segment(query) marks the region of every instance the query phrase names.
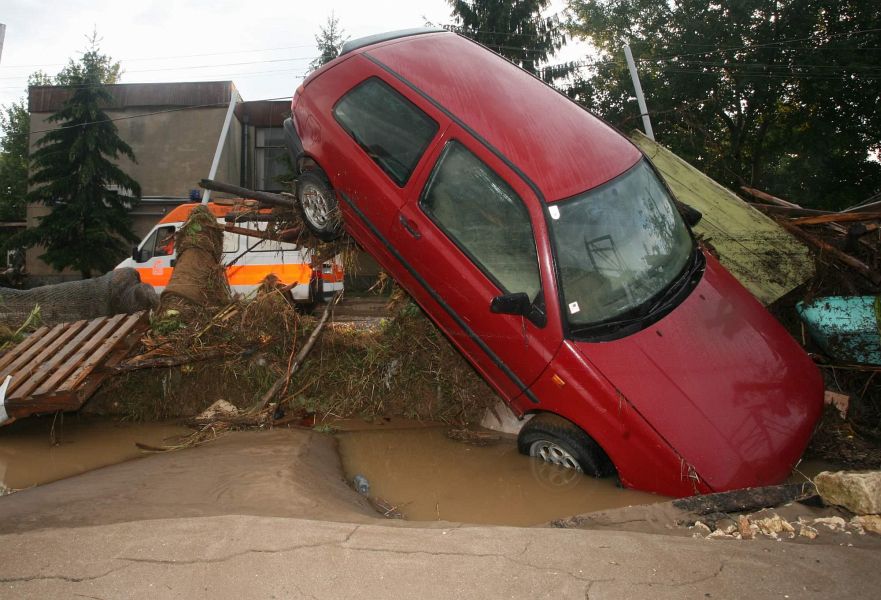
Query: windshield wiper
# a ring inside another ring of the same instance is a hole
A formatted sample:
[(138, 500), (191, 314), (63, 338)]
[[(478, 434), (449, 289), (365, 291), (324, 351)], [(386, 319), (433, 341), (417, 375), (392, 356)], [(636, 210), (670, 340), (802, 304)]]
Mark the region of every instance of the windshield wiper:
[(689, 262), (679, 275), (654, 301), (647, 305), (642, 315), (647, 318), (669, 307), (670, 303), (678, 298), (679, 294), (688, 284), (696, 273), (701, 269), (703, 264), (701, 250), (696, 244), (695, 247), (689, 259)]

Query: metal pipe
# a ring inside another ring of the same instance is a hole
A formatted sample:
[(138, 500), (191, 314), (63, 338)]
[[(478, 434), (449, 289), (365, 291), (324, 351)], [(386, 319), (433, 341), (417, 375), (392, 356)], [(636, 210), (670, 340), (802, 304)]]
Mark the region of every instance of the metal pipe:
[[(225, 118), (211, 166), (208, 177), (209, 181), (215, 178), (223, 148), (228, 134), (236, 103), (239, 98), (237, 90), (233, 89), (231, 91), (230, 103)], [(202, 199), (202, 204), (207, 204), (210, 200), (211, 191), (207, 190)]]
[(634, 59), (630, 48), (628, 44), (624, 44), (624, 51), (629, 70), (631, 75), (639, 108), (642, 118), (645, 132), (647, 137), (654, 141), (655, 139), (643, 92), (638, 75)]

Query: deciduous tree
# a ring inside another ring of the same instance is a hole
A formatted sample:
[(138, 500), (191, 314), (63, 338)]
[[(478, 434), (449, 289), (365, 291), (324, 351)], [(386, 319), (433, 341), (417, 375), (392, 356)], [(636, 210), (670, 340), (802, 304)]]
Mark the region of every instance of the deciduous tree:
[(881, 190), (881, 164), (870, 156), (881, 151), (881, 105), (878, 91), (881, 80), (881, 12), (874, 0), (678, 0), (667, 2), (648, 0), (570, 0), (570, 33), (591, 40), (603, 56), (590, 62), (570, 94), (625, 130), (638, 126), (639, 114), (621, 47), (628, 40), (636, 57), (657, 139), (723, 183), (758, 187), (809, 206), (839, 208), (858, 202)]

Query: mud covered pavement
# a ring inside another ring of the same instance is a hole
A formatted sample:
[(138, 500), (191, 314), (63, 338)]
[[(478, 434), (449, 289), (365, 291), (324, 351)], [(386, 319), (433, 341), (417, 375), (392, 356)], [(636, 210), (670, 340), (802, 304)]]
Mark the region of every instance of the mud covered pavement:
[(761, 541), (737, 542), (691, 539), (688, 529), (639, 527), (638, 522), (670, 523), (670, 515), (644, 507), (605, 512), (601, 530), (470, 526), (445, 522), (406, 522), (381, 520), (363, 498), (346, 486), (332, 436), (296, 431), (234, 432), (210, 445), (124, 463), (0, 498), (0, 598), (78, 597), (181, 598), (205, 597), (328, 598), (350, 597), (427, 598), (547, 597), (610, 598), (784, 598), (873, 597), (881, 582), (877, 567), (881, 546), (876, 536), (824, 535), (810, 543)]

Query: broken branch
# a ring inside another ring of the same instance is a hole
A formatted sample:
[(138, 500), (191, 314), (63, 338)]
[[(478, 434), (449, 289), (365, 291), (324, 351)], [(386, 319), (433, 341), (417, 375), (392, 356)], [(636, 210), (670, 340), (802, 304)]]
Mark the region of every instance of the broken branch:
[(842, 263), (852, 268), (871, 281), (874, 285), (881, 285), (881, 274), (871, 269), (868, 265), (825, 242), (804, 231), (798, 227), (784, 221), (779, 221), (780, 225), (784, 227), (789, 232), (818, 249), (832, 256)]
[(117, 373), (122, 373), (136, 370), (152, 368), (164, 368), (178, 366), (186, 364), (231, 356), (240, 354), (240, 352), (232, 352), (222, 349), (212, 349), (200, 353), (194, 354), (171, 356), (149, 357), (136, 356), (113, 367), (113, 371)]
[(262, 192), (248, 189), (237, 186), (208, 179), (202, 179), (199, 184), (202, 188), (214, 191), (233, 194), (245, 198), (254, 199), (269, 205), (290, 209), (295, 208), (295, 202), (291, 196), (285, 196), (268, 192)]
[(279, 378), (267, 392), (263, 396), (256, 407), (256, 411), (261, 411), (269, 404), (288, 382), (302, 364), (316, 342), (323, 328), (326, 323), (333, 308), (342, 295), (338, 293), (326, 306), (321, 318), (305, 344), (295, 358), (283, 376)]

